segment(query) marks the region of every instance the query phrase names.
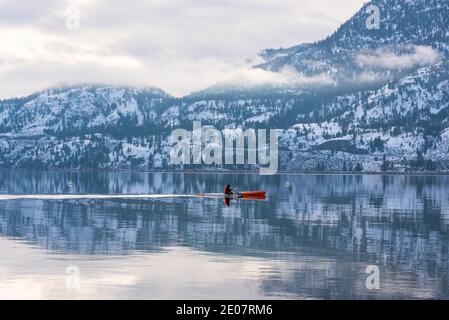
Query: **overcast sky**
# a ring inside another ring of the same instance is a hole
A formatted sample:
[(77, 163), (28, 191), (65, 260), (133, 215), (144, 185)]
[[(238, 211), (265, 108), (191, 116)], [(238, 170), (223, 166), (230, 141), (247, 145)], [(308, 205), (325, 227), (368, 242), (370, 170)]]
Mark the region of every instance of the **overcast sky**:
[(363, 0), (130, 0), (0, 0), (0, 98), (24, 95), (56, 85), (79, 83), (104, 83), (159, 87), (177, 96), (201, 89), (218, 82), (264, 78), (265, 74), (250, 70), (243, 62), (254, 57), (261, 49), (286, 47), (319, 39), (331, 33), (343, 22), (353, 15), (363, 4)]

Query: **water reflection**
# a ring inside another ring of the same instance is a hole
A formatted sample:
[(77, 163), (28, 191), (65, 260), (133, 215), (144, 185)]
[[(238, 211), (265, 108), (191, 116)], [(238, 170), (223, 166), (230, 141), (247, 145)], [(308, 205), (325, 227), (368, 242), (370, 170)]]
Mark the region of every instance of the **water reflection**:
[[(228, 259), (227, 268), (233, 268), (234, 259), (250, 263), (256, 261), (260, 268), (256, 278), (258, 294), (267, 297), (305, 298), (449, 298), (449, 240), (448, 236), (449, 214), (449, 177), (422, 176), (289, 176), (287, 185), (283, 176), (269, 177), (237, 175), (106, 173), (35, 172), (0, 172), (0, 192), (6, 194), (55, 194), (65, 192), (82, 193), (189, 194), (219, 192), (229, 180), (241, 190), (266, 190), (270, 195), (268, 201), (251, 201), (233, 200), (229, 207), (220, 199), (192, 198), (166, 199), (20, 200), (0, 202), (0, 235), (9, 239), (21, 239), (34, 246), (60, 254), (109, 257), (118, 256), (129, 257), (142, 254), (158, 257), (172, 248), (189, 248), (190, 252), (211, 254), (215, 260), (221, 257)], [(377, 265), (381, 270), (381, 291), (368, 291), (365, 286), (365, 270), (368, 265)], [(213, 292), (205, 291), (203, 298), (213, 298)], [(67, 181), (73, 183), (67, 192)]]

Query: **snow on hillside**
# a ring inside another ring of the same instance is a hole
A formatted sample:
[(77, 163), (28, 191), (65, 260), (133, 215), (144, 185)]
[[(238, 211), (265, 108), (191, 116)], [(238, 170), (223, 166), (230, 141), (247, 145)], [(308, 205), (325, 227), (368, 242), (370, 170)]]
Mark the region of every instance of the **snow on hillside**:
[[(277, 72), (288, 69), (307, 78), (324, 77), (333, 81), (323, 84), (303, 85), (295, 84), (266, 86), (236, 85), (215, 86), (182, 98), (174, 98), (157, 89), (85, 85), (47, 90), (27, 97), (0, 101), (0, 168), (97, 168), (157, 170), (162, 169), (188, 169), (170, 165), (169, 153), (173, 144), (168, 137), (173, 129), (180, 128), (192, 131), (192, 121), (201, 121), (204, 126), (212, 126), (218, 129), (244, 129), (255, 128), (280, 129), (280, 170), (324, 171), (445, 171), (449, 169), (449, 0), (374, 0), (367, 4), (330, 36), (316, 43), (304, 44), (284, 49), (266, 49), (260, 53), (263, 63), (254, 67)], [(381, 9), (381, 29), (366, 29), (367, 6), (375, 4)], [(204, 167), (200, 169), (229, 169), (222, 166)], [(248, 166), (235, 166), (231, 169), (252, 169)]]

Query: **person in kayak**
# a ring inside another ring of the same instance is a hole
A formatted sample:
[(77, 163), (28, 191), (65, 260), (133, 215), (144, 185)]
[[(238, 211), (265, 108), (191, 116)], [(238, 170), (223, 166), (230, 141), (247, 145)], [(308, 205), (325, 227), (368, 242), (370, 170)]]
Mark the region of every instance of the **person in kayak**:
[(229, 184), (225, 186), (224, 190), (224, 194), (226, 195), (230, 195), (235, 194), (235, 191), (231, 189), (231, 184), (230, 186)]

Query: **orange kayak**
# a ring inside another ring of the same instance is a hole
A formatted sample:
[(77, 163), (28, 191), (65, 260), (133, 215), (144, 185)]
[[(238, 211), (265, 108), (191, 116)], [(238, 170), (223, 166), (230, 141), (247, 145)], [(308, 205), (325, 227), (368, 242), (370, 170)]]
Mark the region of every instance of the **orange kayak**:
[(231, 194), (227, 195), (222, 193), (206, 194), (200, 194), (194, 195), (197, 197), (204, 197), (221, 198), (225, 197), (226, 198), (236, 198), (249, 199), (264, 200), (266, 197), (266, 192), (260, 191), (250, 191), (246, 192), (239, 192), (235, 194)]
[(239, 192), (238, 195), (243, 198), (265, 198), (266, 196), (266, 192), (260, 191), (257, 191), (253, 192)]

